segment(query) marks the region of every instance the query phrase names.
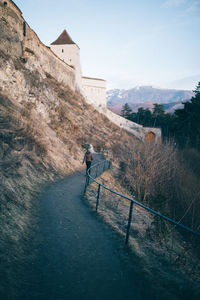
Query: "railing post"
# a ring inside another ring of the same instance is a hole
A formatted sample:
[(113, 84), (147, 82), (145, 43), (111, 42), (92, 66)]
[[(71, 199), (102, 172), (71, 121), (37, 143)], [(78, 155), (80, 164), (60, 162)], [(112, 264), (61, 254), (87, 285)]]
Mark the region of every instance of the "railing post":
[(99, 203), (100, 189), (101, 185), (99, 184), (98, 186), (98, 190), (96, 202), (96, 212), (98, 209)]
[(133, 205), (134, 203), (132, 200), (130, 204), (129, 216), (127, 228), (126, 239), (125, 243), (127, 246), (128, 243), (130, 231), (130, 229), (132, 218)]
[(88, 174), (87, 176), (87, 186), (88, 186), (90, 182), (90, 178)]
[(85, 183), (84, 194), (86, 193), (86, 190), (89, 183), (89, 177), (87, 173), (86, 175), (86, 179)]

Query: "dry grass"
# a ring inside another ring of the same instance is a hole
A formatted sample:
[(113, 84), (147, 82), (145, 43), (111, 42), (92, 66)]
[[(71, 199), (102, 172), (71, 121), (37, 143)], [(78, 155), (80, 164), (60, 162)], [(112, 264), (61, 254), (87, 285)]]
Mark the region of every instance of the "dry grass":
[[(138, 261), (142, 262), (141, 267), (156, 290), (160, 289), (160, 292), (166, 294), (166, 286), (170, 287), (168, 291), (170, 299), (185, 299), (185, 295), (190, 295), (190, 299), (197, 299), (200, 293), (199, 286), (200, 271), (199, 256), (195, 256), (190, 244), (185, 243), (177, 228), (161, 220), (159, 220), (143, 209), (134, 205), (129, 242), (129, 247), (138, 257)], [(106, 190), (101, 189), (100, 200), (98, 215), (106, 222), (111, 225), (113, 229), (119, 233), (122, 238), (122, 244), (125, 240), (130, 202), (113, 194)], [(106, 186), (128, 197), (133, 198), (133, 196), (119, 181), (119, 174), (116, 168), (113, 168), (105, 173), (97, 180)], [(97, 185), (93, 182), (88, 188), (86, 194), (86, 200), (93, 211), (95, 211), (97, 191)], [(167, 226), (167, 235), (166, 233)]]
[[(14, 80), (7, 85), (0, 86), (0, 146), (1, 209), (2, 217), (0, 221), (1, 233), (2, 270), (0, 279), (5, 278), (13, 283), (19, 274), (28, 262), (27, 250), (37, 228), (37, 220), (38, 216), (37, 209), (36, 192), (43, 182), (53, 179), (55, 175), (64, 176), (82, 167), (83, 151), (82, 144), (93, 144), (94, 148), (98, 150), (107, 149), (112, 151), (115, 164), (121, 166), (121, 172), (118, 176), (125, 179), (123, 183), (143, 201), (149, 204), (153, 204), (153, 199), (157, 199), (154, 203), (161, 209), (166, 209), (170, 212), (169, 202), (162, 196), (169, 194), (169, 184), (177, 170), (173, 166), (175, 159), (174, 149), (168, 148), (153, 148), (149, 145), (144, 147), (136, 138), (114, 125), (104, 116), (96, 111), (93, 107), (86, 103), (82, 96), (59, 83), (49, 75), (44, 80), (37, 70), (31, 71), (19, 60), (0, 54), (0, 64), (3, 70), (8, 66)], [(127, 210), (127, 204), (111, 197), (111, 202), (105, 200), (105, 208), (109, 210), (112, 223), (120, 225), (120, 229), (123, 235), (126, 223), (120, 211)], [(145, 222), (140, 211), (136, 210), (137, 218), (141, 223), (135, 224), (134, 230), (135, 234), (144, 221), (144, 229), (141, 233), (140, 240), (148, 233), (148, 227), (152, 220), (149, 216), (145, 216)], [(3, 282), (8, 286), (5, 280), (1, 280), (0, 290), (3, 289)], [(160, 156), (163, 152), (164, 158), (162, 165)], [(139, 242), (137, 246), (143, 252)], [(163, 203), (158, 199), (165, 199)], [(126, 170), (127, 177), (124, 176)]]
[(37, 222), (36, 211), (36, 207), (32, 201), (38, 191), (38, 185), (41, 184), (42, 180), (47, 179), (42, 173), (45, 169), (42, 159), (39, 154), (40, 152), (45, 153), (44, 145), (35, 140), (31, 132), (19, 121), (19, 108), (14, 106), (9, 99), (0, 95), (1, 110), (0, 111), (0, 166), (1, 214), (0, 222), (1, 234), (0, 244), (1, 256), (1, 273), (0, 277), (1, 287), (0, 291), (7, 286), (12, 286), (16, 284), (19, 274), (23, 269), (25, 260), (29, 261), (27, 246), (27, 241), (32, 239)]
[[(192, 155), (188, 155), (185, 151), (180, 151), (176, 149), (169, 143), (163, 144), (151, 144), (147, 143), (143, 145), (139, 144), (133, 149), (126, 152), (125, 159), (121, 160), (119, 165), (120, 169), (120, 174), (119, 174), (122, 184), (132, 191), (138, 200), (156, 210), (175, 219), (196, 230), (200, 228), (199, 209), (200, 198), (199, 189), (200, 181), (198, 173), (198, 165), (192, 154), (194, 150), (186, 150)], [(199, 155), (195, 152), (196, 156)]]
[(129, 140), (131, 146), (138, 142), (135, 138), (122, 131), (118, 131), (117, 126), (113, 125), (107, 118), (100, 114), (91, 106), (86, 103), (81, 95), (60, 84), (53, 78), (48, 75), (45, 81), (37, 71), (30, 71), (19, 59), (15, 59), (0, 53), (0, 65), (5, 72), (9, 71), (9, 77), (5, 74), (5, 82), (0, 87), (0, 161), (1, 217), (0, 221), (1, 233), (0, 247), (1, 259), (0, 294), (7, 286), (14, 287), (15, 292), (19, 288), (17, 280), (23, 276), (23, 271), (28, 265), (32, 255), (30, 249), (32, 243), (37, 243), (34, 239), (38, 224), (38, 210), (37, 193), (41, 188), (43, 183), (53, 179), (57, 176), (63, 176), (69, 174), (82, 167), (82, 162), (84, 151), (82, 144), (93, 144), (94, 148), (99, 150), (106, 147), (111, 149), (115, 143), (121, 141), (121, 147), (125, 147), (125, 141)]
[[(137, 143), (132, 148), (129, 142), (125, 142), (126, 149), (117, 144), (113, 145), (113, 152), (115, 159), (118, 163), (117, 168), (102, 175), (99, 180), (109, 187), (131, 198), (134, 197), (146, 205), (196, 230), (199, 230), (200, 221), (199, 216), (199, 188), (200, 184), (199, 177), (199, 165), (195, 163), (200, 154), (192, 149), (188, 149), (181, 152), (176, 149), (170, 144), (145, 144)], [(159, 287), (163, 286), (163, 292), (166, 293), (166, 287), (163, 282), (173, 288), (169, 299), (184, 299), (190, 296), (190, 299), (198, 299), (200, 292), (200, 263), (199, 259), (200, 251), (200, 247), (199, 238), (187, 232), (182, 230), (134, 205), (129, 244), (133, 252), (142, 259), (145, 272), (153, 283)], [(103, 218), (107, 222), (125, 239), (130, 202), (129, 202), (109, 193), (111, 192), (104, 190), (101, 192), (99, 213)], [(94, 210), (97, 192), (97, 186), (93, 183), (87, 190), (87, 199)]]

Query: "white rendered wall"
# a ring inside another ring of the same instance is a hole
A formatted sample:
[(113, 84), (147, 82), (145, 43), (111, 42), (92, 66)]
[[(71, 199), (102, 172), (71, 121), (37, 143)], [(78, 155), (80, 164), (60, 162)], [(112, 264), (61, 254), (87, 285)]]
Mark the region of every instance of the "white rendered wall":
[(87, 102), (94, 105), (96, 108), (106, 107), (107, 103), (106, 102), (106, 81), (100, 79), (96, 79), (92, 78), (82, 77), (82, 92)]
[(80, 61), (80, 51), (79, 47), (75, 44), (67, 44), (63, 45), (51, 45), (51, 49), (58, 57), (69, 65), (73, 66), (75, 70), (76, 80), (77, 88), (80, 89), (81, 89), (82, 79), (81, 80), (82, 76)]
[(160, 142), (161, 138), (161, 130), (158, 128), (149, 128), (143, 127), (143, 126), (128, 120), (114, 113), (108, 109), (106, 108), (107, 109), (103, 109), (101, 112), (108, 117), (110, 121), (111, 121), (117, 125), (121, 128), (131, 133), (137, 137), (139, 139), (143, 141), (145, 141), (145, 137), (147, 133), (151, 132), (155, 134), (155, 140), (156, 142)]

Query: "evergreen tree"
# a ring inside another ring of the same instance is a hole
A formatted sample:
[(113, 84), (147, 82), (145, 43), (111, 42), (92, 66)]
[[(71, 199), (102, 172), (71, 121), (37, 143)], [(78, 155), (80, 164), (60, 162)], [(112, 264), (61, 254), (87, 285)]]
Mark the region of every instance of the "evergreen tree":
[(184, 108), (183, 109), (179, 109), (175, 111), (176, 118), (174, 126), (174, 129), (175, 137), (181, 147), (183, 147), (187, 145), (191, 147), (194, 147), (200, 149), (200, 81), (194, 91), (194, 95), (189, 102), (185, 102), (184, 104)]
[(163, 104), (159, 104), (155, 103), (154, 105), (153, 112), (153, 117), (152, 115), (154, 122), (153, 127), (159, 127), (163, 125), (164, 114), (165, 114), (164, 108)]
[(163, 104), (154, 104), (153, 113), (149, 109), (139, 108), (137, 113), (133, 113), (128, 103), (124, 104), (122, 108), (121, 115), (126, 118), (134, 122), (142, 125), (148, 127), (157, 127), (162, 129), (162, 135), (163, 139), (174, 139), (178, 146), (182, 148), (187, 146), (196, 148), (200, 150), (200, 81), (194, 91), (194, 95), (190, 101), (184, 103), (184, 108), (176, 110), (174, 114), (165, 113)]
[(128, 103), (125, 103), (122, 108), (121, 112), (121, 116), (128, 119), (130, 116), (132, 112), (132, 110), (129, 105)]

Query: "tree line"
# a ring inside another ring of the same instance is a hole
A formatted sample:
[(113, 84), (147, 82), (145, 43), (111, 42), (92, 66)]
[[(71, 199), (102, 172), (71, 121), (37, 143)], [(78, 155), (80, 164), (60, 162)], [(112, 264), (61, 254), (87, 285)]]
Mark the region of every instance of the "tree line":
[(183, 109), (178, 109), (173, 113), (166, 113), (164, 109), (164, 105), (160, 104), (154, 104), (153, 110), (141, 108), (139, 108), (137, 112), (133, 112), (128, 103), (125, 103), (122, 108), (121, 113), (122, 116), (129, 120), (142, 125), (145, 127), (154, 127), (161, 128), (162, 132), (162, 136), (163, 140), (173, 140), (180, 148), (191, 147), (200, 150), (200, 81), (194, 91), (194, 96), (187, 102), (183, 102)]

